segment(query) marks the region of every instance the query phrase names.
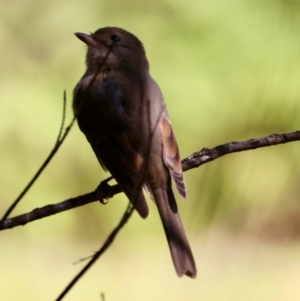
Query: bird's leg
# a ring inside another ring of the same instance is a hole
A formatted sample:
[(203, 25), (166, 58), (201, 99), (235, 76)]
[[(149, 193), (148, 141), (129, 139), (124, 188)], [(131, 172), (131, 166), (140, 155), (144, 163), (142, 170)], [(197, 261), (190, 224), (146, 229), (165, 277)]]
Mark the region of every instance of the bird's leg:
[(95, 191), (99, 198), (98, 198), (101, 204), (105, 204), (104, 205), (108, 203), (108, 199), (113, 197), (116, 194), (122, 192), (122, 191), (119, 185), (118, 184), (110, 186), (108, 183), (110, 181), (114, 178), (112, 176), (108, 178), (100, 182), (100, 183), (96, 189)]

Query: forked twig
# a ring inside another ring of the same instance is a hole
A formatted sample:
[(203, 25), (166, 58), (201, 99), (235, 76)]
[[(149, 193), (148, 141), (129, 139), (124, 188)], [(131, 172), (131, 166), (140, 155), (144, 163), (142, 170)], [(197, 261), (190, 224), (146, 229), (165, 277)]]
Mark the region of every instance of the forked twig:
[(18, 204), (27, 192), (32, 186), (49, 163), (58, 150), (68, 134), (75, 120), (75, 118), (73, 118), (73, 119), (69, 125), (65, 130), (64, 134), (62, 134), (65, 122), (66, 102), (66, 91), (64, 91), (63, 100), (63, 111), (62, 120), (58, 136), (57, 137), (54, 147), (42, 165), (34, 176), (24, 189), (17, 198), (6, 211), (2, 218), (1, 223), (4, 222), (13, 210)]

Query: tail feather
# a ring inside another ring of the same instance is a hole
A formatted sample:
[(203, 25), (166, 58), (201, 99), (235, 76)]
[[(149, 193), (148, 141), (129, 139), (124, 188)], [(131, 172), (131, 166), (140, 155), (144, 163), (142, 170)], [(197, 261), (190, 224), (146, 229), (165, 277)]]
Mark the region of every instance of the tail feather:
[[(168, 188), (168, 192), (163, 189), (157, 189), (153, 191), (153, 195), (158, 208), (159, 212), (161, 218), (168, 242), (174, 266), (177, 273), (179, 277), (186, 275), (192, 278), (195, 278), (197, 273), (194, 259), (186, 236), (184, 230), (179, 214), (176, 209), (174, 213), (171, 204), (176, 204), (176, 202), (172, 190)], [(175, 205), (175, 206), (177, 210), (177, 206)]]

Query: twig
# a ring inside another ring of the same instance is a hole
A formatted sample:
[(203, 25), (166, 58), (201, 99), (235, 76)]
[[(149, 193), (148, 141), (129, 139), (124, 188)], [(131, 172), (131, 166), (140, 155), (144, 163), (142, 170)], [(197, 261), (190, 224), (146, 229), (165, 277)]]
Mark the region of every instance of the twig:
[[(198, 167), (225, 155), (237, 152), (244, 151), (269, 146), (287, 143), (300, 140), (300, 131), (283, 134), (275, 134), (262, 138), (257, 138), (239, 142), (233, 142), (217, 146), (211, 149), (205, 148), (182, 160), (183, 171)], [(110, 187), (100, 185), (95, 192), (93, 192), (63, 201), (63, 202), (35, 209), (28, 213), (4, 220), (0, 222), (0, 230), (3, 230), (26, 224), (26, 223), (52, 215), (67, 210), (93, 202), (97, 201), (100, 199), (105, 199), (110, 198), (121, 191), (118, 185)]]
[(187, 158), (183, 159), (182, 162), (183, 172), (193, 168), (196, 168), (204, 164), (219, 158), (225, 155), (237, 152), (252, 150), (263, 147), (272, 146), (280, 144), (283, 144), (300, 140), (300, 131), (295, 131), (295, 132), (279, 134), (273, 134), (266, 137), (260, 138), (255, 138), (239, 142), (232, 142), (217, 146), (211, 149), (204, 148), (199, 152), (197, 152)]
[(34, 183), (49, 163), (58, 150), (68, 134), (75, 120), (75, 118), (73, 118), (73, 119), (69, 125), (65, 130), (65, 132), (62, 136), (62, 132), (64, 127), (65, 122), (66, 100), (66, 93), (64, 90), (63, 103), (63, 113), (62, 120), (58, 136), (57, 137), (54, 147), (42, 165), (34, 176), (24, 189), (17, 198), (11, 205), (4, 214), (0, 223), (4, 222), (13, 210), (21, 200)]
[[(49, 216), (68, 210), (74, 208), (96, 201), (100, 201), (103, 203), (105, 203), (101, 200), (105, 199), (110, 198), (114, 195), (121, 192), (121, 188), (117, 185), (109, 186), (105, 186), (100, 184), (96, 190), (92, 192), (72, 198), (66, 200), (62, 202), (55, 204), (48, 205), (41, 208), (37, 208), (28, 213), (17, 216), (12, 218), (8, 218), (0, 222), (0, 230), (9, 229), (18, 226), (24, 225), (30, 222)], [(106, 183), (106, 180), (102, 182), (102, 183)]]
[(55, 301), (59, 301), (63, 299), (63, 298), (70, 290), (76, 283), (87, 271), (93, 264), (106, 250), (113, 242), (115, 238), (119, 232), (123, 227), (131, 216), (133, 212), (133, 206), (129, 203), (123, 216), (116, 228), (113, 230), (106, 240), (102, 247), (96, 252), (92, 258), (85, 266), (74, 278), (59, 296)]

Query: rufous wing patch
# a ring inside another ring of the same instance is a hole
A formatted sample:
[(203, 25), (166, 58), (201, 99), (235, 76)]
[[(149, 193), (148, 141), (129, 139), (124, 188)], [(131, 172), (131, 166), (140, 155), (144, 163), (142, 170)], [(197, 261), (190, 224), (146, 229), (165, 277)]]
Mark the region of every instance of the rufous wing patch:
[(175, 182), (178, 191), (180, 195), (184, 198), (186, 198), (186, 189), (184, 180), (182, 172), (182, 168), (178, 146), (172, 127), (171, 123), (167, 115), (165, 113), (161, 119), (159, 123), (159, 128), (161, 136), (163, 148), (163, 158), (164, 162), (168, 168), (172, 177)]

